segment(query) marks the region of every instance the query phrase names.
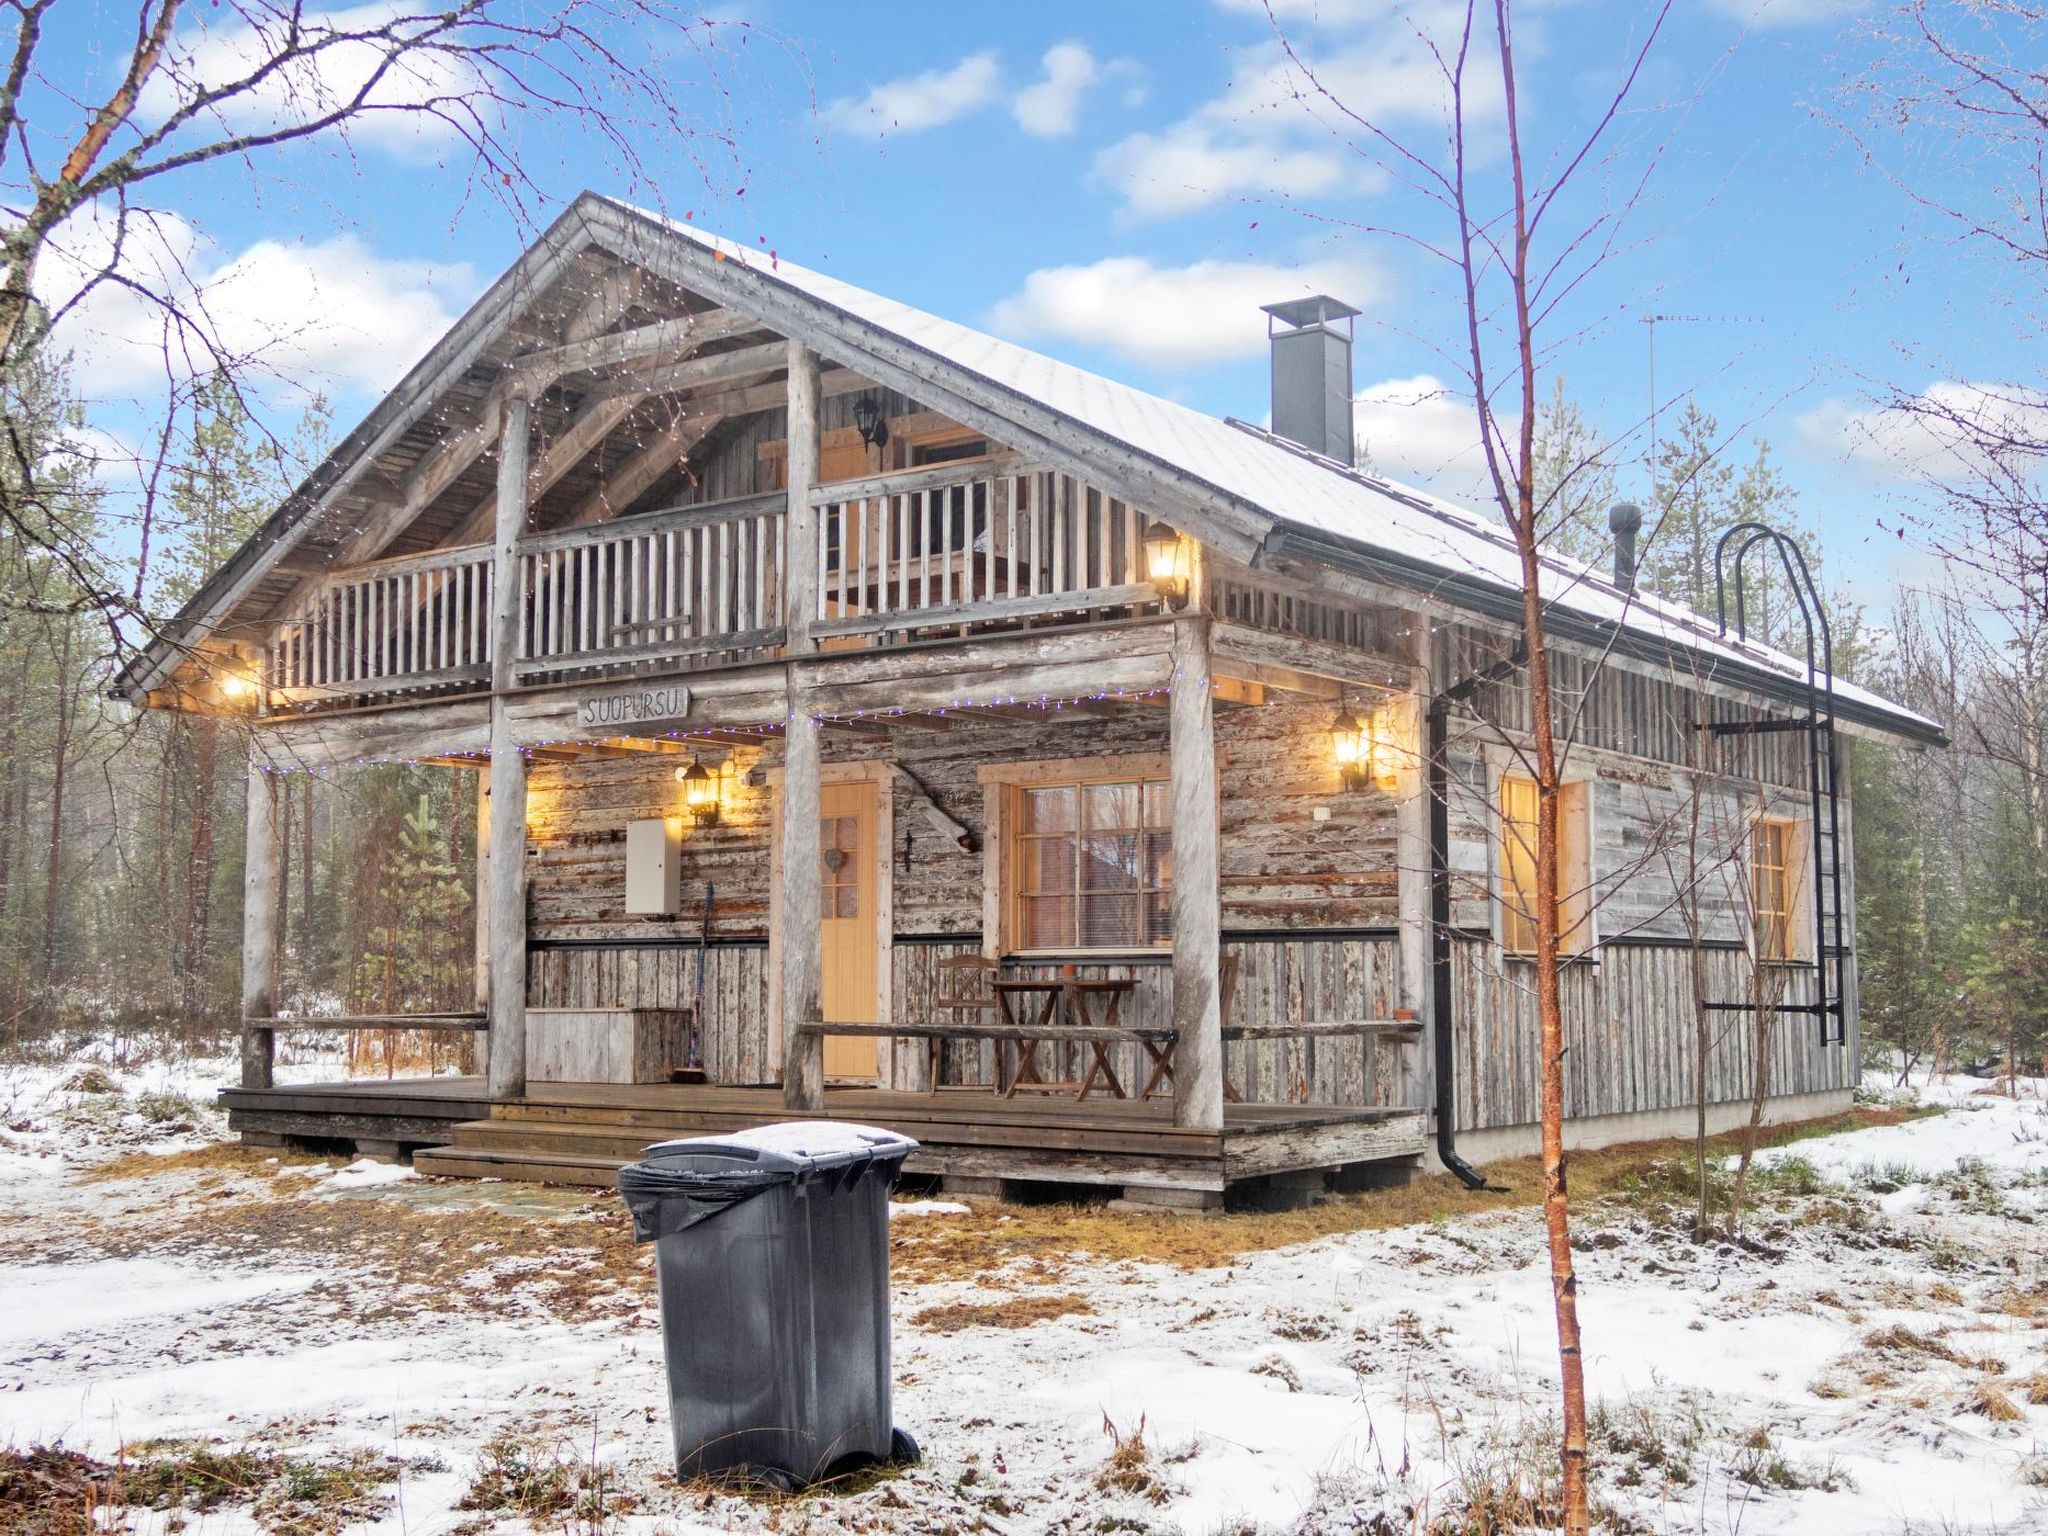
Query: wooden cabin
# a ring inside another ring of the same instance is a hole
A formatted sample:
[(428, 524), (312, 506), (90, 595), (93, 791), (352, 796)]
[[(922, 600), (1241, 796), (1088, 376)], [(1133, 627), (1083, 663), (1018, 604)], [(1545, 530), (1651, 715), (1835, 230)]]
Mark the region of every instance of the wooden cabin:
[[(820, 1113), (890, 1126), (920, 1140), (914, 1167), (971, 1191), (1039, 1181), (1111, 1188), (1134, 1200), (1215, 1207), (1229, 1188), (1277, 1200), (1533, 1146), (1538, 1100), (1517, 742), (1527, 721), (1513, 552), (1490, 520), (1351, 467), (1349, 309), (1318, 296), (1273, 305), (1274, 428), (1215, 419), (698, 229), (586, 194), (502, 277), (122, 675), (117, 692), (135, 704), (241, 717), (251, 740), (242, 1080), (221, 1097), (241, 1133), (412, 1151), (433, 1172), (602, 1183), (651, 1140)], [(1845, 1105), (1859, 1072), (1847, 801), (1833, 785), (1838, 734), (1940, 745), (1936, 724), (1561, 558), (1547, 569), (1560, 710), (1576, 733), (1564, 816), (1569, 881), (1568, 1110), (1580, 1143), (1662, 1133), (1689, 1122), (1696, 1068), (1695, 962), (1721, 1011), (1705, 1078), (1717, 1121), (1746, 1112), (1758, 1037), (1742, 1008), (1768, 972), (1782, 1016), (1769, 1041), (1772, 1116), (1811, 1116)], [(274, 1080), (274, 976), (277, 784), (385, 759), (442, 763), (484, 775), (475, 1013), (324, 1024), (476, 1030), (487, 1066), (478, 1076), (296, 1086)], [(1737, 828), (1720, 878), (1683, 868), (1701, 817)]]

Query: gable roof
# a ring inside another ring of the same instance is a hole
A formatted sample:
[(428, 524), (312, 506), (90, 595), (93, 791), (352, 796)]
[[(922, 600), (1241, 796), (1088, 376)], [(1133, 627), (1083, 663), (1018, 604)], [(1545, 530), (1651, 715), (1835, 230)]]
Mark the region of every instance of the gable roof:
[[(589, 243), (651, 268), (802, 337), (830, 358), (959, 414), (999, 418), (1011, 443), (1098, 467), (1105, 456), (1121, 465), (1131, 501), (1198, 520), (1192, 530), (1251, 562), (1282, 553), (1358, 570), (1488, 616), (1512, 619), (1520, 612), (1520, 564), (1511, 539), (1496, 523), (1430, 494), (1311, 454), (1264, 431), (1220, 419), (662, 215), (586, 192), (427, 356), (278, 515), (348, 470), (334, 468), (399, 401), (413, 399), (437, 364), (538, 253), (556, 261)], [(1717, 680), (1798, 702), (1804, 696), (1805, 664), (1765, 646), (1721, 635), (1714, 624), (1679, 605), (1617, 588), (1601, 571), (1547, 552), (1547, 617), (1555, 636), (1702, 669)], [(1846, 681), (1835, 680), (1837, 712), (1845, 719), (1915, 741), (1945, 745), (1940, 724)], [(187, 607), (198, 609), (236, 564), (233, 560)]]

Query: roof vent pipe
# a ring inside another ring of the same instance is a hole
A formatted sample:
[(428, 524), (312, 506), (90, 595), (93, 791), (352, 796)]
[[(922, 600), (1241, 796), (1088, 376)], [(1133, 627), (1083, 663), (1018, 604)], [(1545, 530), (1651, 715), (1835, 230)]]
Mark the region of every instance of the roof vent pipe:
[(1638, 506), (1629, 502), (1619, 502), (1610, 509), (1608, 523), (1614, 538), (1613, 566), (1615, 586), (1625, 592), (1635, 592), (1637, 571), (1637, 536), (1643, 523), (1643, 514)]
[(1353, 319), (1360, 311), (1324, 294), (1262, 306), (1270, 321), (1272, 432), (1313, 452), (1349, 466), (1356, 463), (1352, 395)]

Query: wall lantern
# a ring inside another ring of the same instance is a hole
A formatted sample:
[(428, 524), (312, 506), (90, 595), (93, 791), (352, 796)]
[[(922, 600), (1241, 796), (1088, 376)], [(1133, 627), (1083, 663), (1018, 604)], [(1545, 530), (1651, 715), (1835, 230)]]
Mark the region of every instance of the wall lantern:
[(682, 785), (685, 807), (696, 826), (707, 827), (718, 823), (721, 813), (720, 775), (705, 768), (694, 756), (690, 765), (676, 770), (675, 777)]
[(854, 421), (865, 448), (880, 449), (886, 447), (890, 436), (887, 422), (876, 399), (871, 395), (863, 394), (854, 406)]
[(1178, 598), (1186, 592), (1190, 579), (1191, 550), (1188, 543), (1178, 531), (1163, 523), (1154, 522), (1146, 530), (1143, 541), (1147, 579), (1165, 597)]
[(239, 709), (253, 708), (261, 695), (258, 680), (244, 673), (235, 671), (223, 671), (217, 677), (216, 688), (222, 700), (230, 706)]
[(1340, 714), (1331, 727), (1332, 754), (1344, 789), (1348, 792), (1361, 791), (1372, 781), (1376, 746), (1371, 723), (1352, 714)]

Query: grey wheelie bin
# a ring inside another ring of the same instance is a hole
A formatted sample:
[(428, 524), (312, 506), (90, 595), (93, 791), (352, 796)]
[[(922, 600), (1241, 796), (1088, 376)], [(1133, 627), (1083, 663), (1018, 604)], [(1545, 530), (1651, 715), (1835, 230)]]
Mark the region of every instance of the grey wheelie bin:
[(915, 1142), (892, 1132), (833, 1122), (799, 1122), (652, 1146), (642, 1162), (620, 1169), (617, 1185), (634, 1219), (636, 1240), (654, 1242), (678, 1477), (732, 1473), (792, 1489), (868, 1462), (915, 1460), (916, 1444), (893, 1427), (888, 1272), (888, 1194)]

